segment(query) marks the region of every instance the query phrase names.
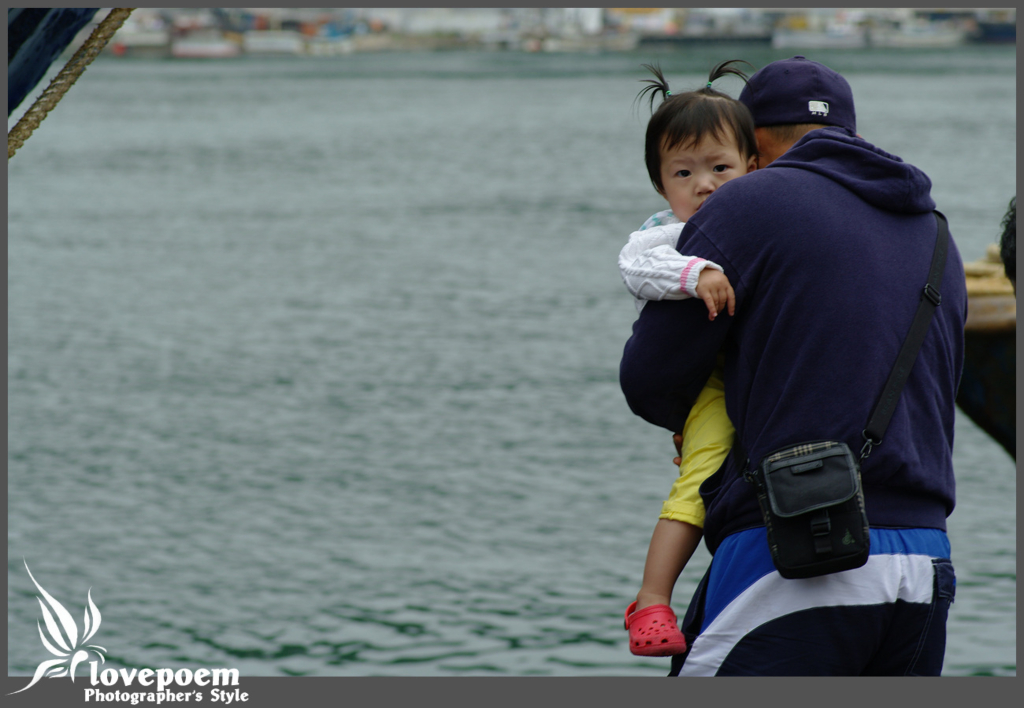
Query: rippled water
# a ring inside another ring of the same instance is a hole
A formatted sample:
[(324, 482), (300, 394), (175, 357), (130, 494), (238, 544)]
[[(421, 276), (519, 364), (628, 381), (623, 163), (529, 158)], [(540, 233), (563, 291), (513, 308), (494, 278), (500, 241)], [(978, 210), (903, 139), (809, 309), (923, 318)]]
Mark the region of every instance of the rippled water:
[[(8, 330), (8, 671), (27, 675), (46, 657), (35, 627), (40, 612), (22, 558), (41, 584), (79, 617), (88, 589), (104, 616), (99, 635), (112, 666), (234, 666), (245, 675), (662, 675), (668, 662), (629, 655), (620, 618), (638, 585), (650, 531), (673, 476), (669, 436), (630, 415), (619, 391), (616, 366), (635, 311), (618, 278), (614, 259), (627, 233), (660, 207), (642, 164), (643, 115), (631, 109), (646, 54), (554, 56), (438, 53), (196, 63), (98, 60), (8, 166)], [(1015, 188), (1015, 56), (1013, 50), (970, 49), (959, 53), (851, 53), (817, 57), (844, 71), (856, 90), (860, 132), (928, 171), (965, 259), (981, 257)], [(959, 585), (950, 620), (946, 674), (1015, 674), (1015, 467), (1011, 458), (961, 415), (957, 429), (958, 506), (949, 525)], [(698, 83), (708, 57), (658, 54), (678, 83)], [(675, 604), (681, 612), (708, 560), (703, 548), (680, 579)]]

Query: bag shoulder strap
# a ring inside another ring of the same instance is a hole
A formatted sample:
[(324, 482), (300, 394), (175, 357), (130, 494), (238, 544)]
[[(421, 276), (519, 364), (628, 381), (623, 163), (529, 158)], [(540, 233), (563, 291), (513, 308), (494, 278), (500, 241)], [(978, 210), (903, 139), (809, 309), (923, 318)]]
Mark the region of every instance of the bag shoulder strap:
[(915, 317), (881, 395), (862, 434), (865, 442), (861, 452), (861, 459), (868, 457), (873, 446), (881, 443), (883, 435), (889, 423), (903, 387), (917, 357), (935, 310), (942, 300), (939, 288), (944, 272), (949, 240), (948, 225), (945, 217), (936, 209), (933, 213), (937, 224), (937, 238), (928, 276)]

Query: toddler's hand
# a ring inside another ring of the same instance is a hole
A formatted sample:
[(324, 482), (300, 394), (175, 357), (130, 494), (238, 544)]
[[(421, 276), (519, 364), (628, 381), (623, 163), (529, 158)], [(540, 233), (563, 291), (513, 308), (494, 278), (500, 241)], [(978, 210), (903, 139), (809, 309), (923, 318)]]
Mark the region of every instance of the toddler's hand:
[(695, 291), (698, 297), (703, 300), (709, 310), (709, 320), (714, 320), (720, 312), (727, 306), (729, 315), (734, 315), (735, 309), (735, 293), (727, 277), (720, 271), (710, 268), (704, 268), (699, 275)]

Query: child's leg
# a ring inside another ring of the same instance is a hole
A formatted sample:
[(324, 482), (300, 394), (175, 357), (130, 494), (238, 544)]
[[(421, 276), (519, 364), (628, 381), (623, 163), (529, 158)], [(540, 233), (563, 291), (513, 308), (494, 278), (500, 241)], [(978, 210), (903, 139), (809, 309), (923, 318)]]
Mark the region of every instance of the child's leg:
[(668, 519), (659, 519), (653, 533), (645, 565), (642, 587), (637, 596), (637, 611), (652, 605), (661, 604), (669, 605), (673, 589), (679, 575), (697, 547), (702, 537), (702, 529), (689, 523)]

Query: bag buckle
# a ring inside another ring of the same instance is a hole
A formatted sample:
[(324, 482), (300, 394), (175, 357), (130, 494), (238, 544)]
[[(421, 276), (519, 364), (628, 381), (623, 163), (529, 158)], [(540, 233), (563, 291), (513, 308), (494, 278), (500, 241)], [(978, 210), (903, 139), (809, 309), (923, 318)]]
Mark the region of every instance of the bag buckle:
[(923, 294), (931, 303), (937, 307), (941, 304), (941, 293), (929, 283), (925, 285)]
[(862, 431), (862, 432), (862, 437), (864, 438), (865, 442), (860, 452), (860, 459), (865, 460), (870, 456), (873, 446), (881, 444), (882, 438), (874, 439), (868, 434), (867, 430)]

